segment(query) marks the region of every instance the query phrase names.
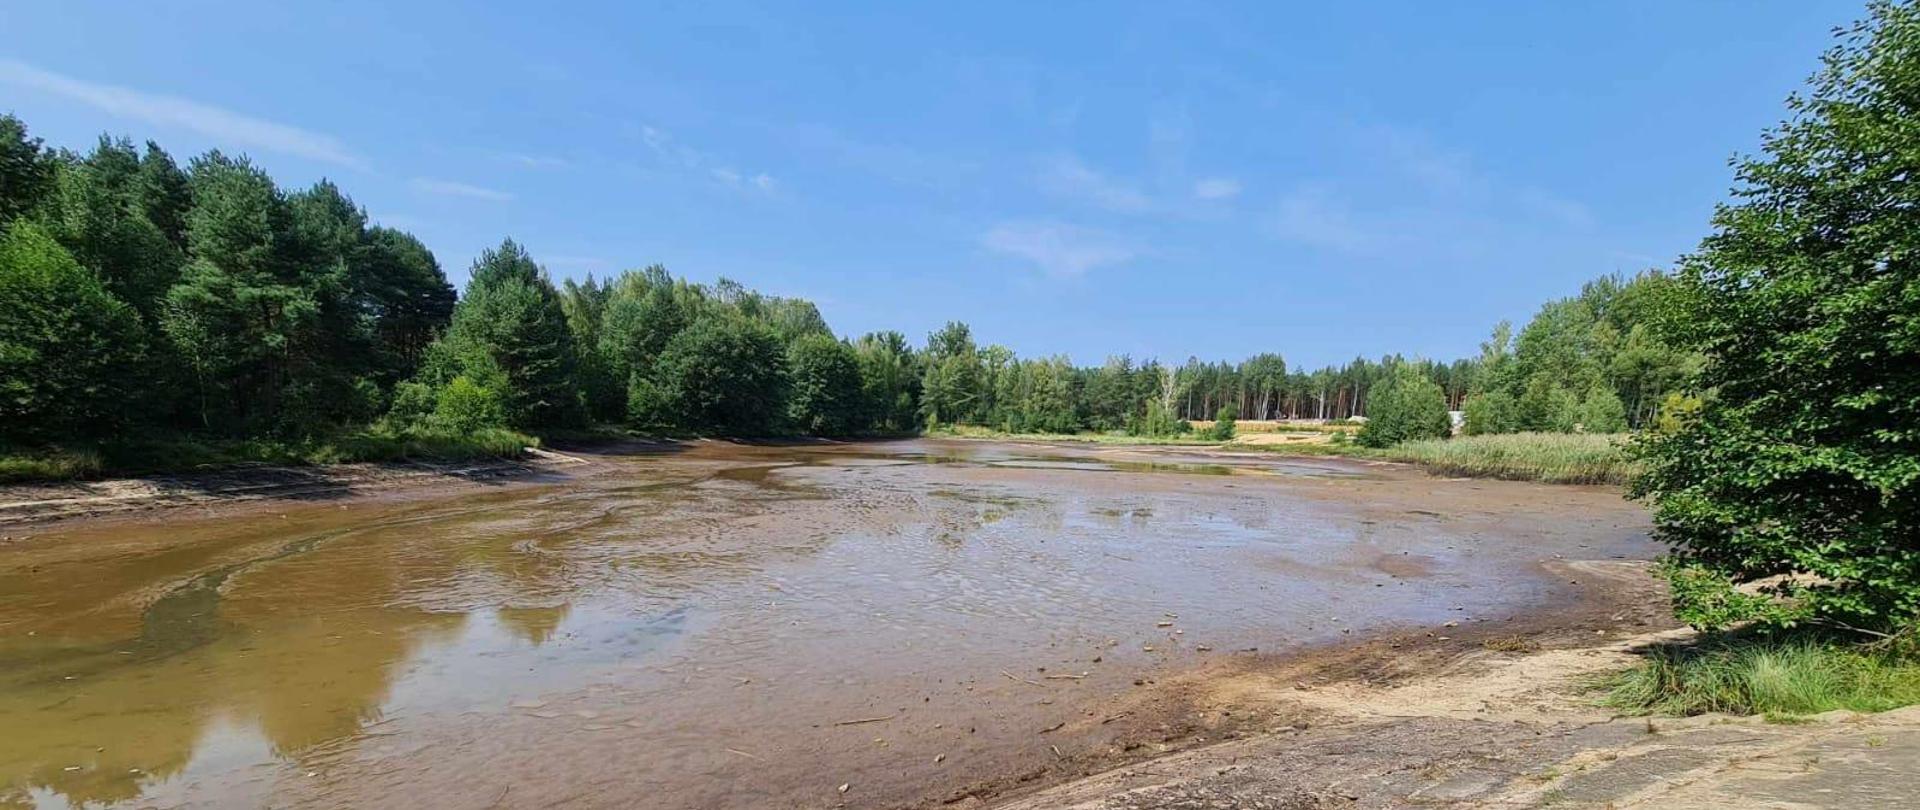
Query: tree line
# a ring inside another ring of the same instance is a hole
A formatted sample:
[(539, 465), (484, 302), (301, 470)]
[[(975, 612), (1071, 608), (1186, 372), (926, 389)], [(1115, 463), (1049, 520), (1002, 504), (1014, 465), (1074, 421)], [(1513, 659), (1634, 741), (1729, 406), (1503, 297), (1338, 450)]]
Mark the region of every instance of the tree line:
[(949, 323), (917, 346), (895, 331), (838, 339), (809, 301), (760, 294), (732, 281), (696, 285), (655, 266), (601, 280), (555, 282), (525, 249), (509, 239), (480, 255), (458, 297), (431, 251), (410, 234), (369, 222), (366, 212), (330, 181), (288, 192), (245, 158), (210, 152), (181, 166), (158, 145), (105, 137), (87, 154), (44, 147), (16, 117), (1, 117), (0, 304), (13, 314), (0, 329), (0, 439), (17, 447), (159, 429), (223, 437), (313, 438), (372, 424), (391, 431), (461, 432), (496, 426), (536, 432), (604, 425), (739, 435), (903, 433), (938, 424), (971, 424), (1023, 432), (1125, 431), (1140, 434), (1172, 434), (1194, 419), (1345, 419), (1368, 416), (1378, 392), (1404, 368), (1437, 387), (1443, 411), (1467, 408), (1469, 431), (1620, 429), (1645, 422), (1685, 370), (1685, 357), (1652, 339), (1642, 323), (1664, 276), (1600, 279), (1573, 299), (1547, 305), (1509, 346), (1504, 326), (1479, 357), (1445, 363), (1395, 356), (1306, 371), (1269, 352), (1232, 364), (1191, 359), (1177, 367), (1122, 356), (1079, 368), (1062, 356), (1022, 358), (1002, 345), (979, 345), (965, 323)]

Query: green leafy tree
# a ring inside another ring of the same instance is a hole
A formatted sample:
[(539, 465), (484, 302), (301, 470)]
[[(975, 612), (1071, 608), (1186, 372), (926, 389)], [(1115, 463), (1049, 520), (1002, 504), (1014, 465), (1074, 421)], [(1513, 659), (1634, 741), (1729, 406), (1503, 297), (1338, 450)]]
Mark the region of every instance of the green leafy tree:
[(188, 218), (193, 202), (191, 180), (166, 151), (152, 141), (147, 141), (136, 178), (139, 204), (146, 218), (155, 225), (183, 256), (188, 250)]
[(1572, 432), (1579, 421), (1579, 399), (1570, 390), (1554, 382), (1551, 375), (1541, 374), (1529, 378), (1515, 404), (1516, 423), (1519, 430), (1526, 431), (1563, 433)]
[(55, 162), (43, 148), (41, 139), (30, 137), (23, 122), (11, 115), (0, 115), (0, 227), (34, 209), (51, 189)]
[(807, 334), (795, 340), (788, 350), (787, 364), (789, 383), (787, 404), (789, 420), (800, 431), (814, 435), (845, 435), (858, 427), (862, 408), (862, 386), (859, 357), (853, 348), (829, 335)]
[(1519, 430), (1518, 405), (1514, 398), (1503, 390), (1497, 389), (1469, 396), (1464, 403), (1464, 419), (1463, 432), (1468, 435), (1483, 435), (1515, 432)]
[(889, 331), (866, 334), (854, 345), (859, 363), (865, 427), (891, 432), (912, 430), (919, 425), (919, 395), (921, 383), (916, 356), (902, 333)]
[(688, 301), (693, 295), (681, 289), (662, 267), (655, 265), (641, 272), (625, 274), (608, 285), (607, 301), (600, 331), (598, 348), (609, 374), (618, 379), (630, 379), (636, 374), (646, 377), (670, 340), (687, 327), (697, 313)]
[(1418, 370), (1413, 364), (1403, 362), (1392, 366), (1385, 380), (1373, 387), (1369, 396), (1367, 421), (1356, 437), (1360, 444), (1377, 448), (1391, 446), (1404, 441), (1445, 437), (1452, 431), (1442, 388)]
[(921, 408), (928, 424), (973, 422), (984, 415), (984, 406), (987, 402), (984, 364), (973, 341), (970, 330), (964, 323), (951, 322), (929, 336), (921, 400)]
[(140, 391), (143, 337), (133, 308), (113, 297), (93, 274), (84, 268), (39, 225), (18, 221), (0, 235), (0, 347), (0, 438), (16, 441), (56, 439), (68, 435), (107, 435), (119, 424)]
[(1628, 429), (1626, 407), (1611, 387), (1595, 386), (1579, 404), (1577, 419), (1581, 430), (1588, 433), (1621, 433)]
[(1749, 617), (1773, 624), (1819, 621), (1883, 631), (1912, 626), (1920, 612), (1920, 362), (1919, 187), (1910, 181), (1920, 169), (1920, 10), (1910, 3), (1874, 2), (1866, 20), (1846, 30), (1805, 93), (1788, 99), (1789, 118), (1766, 134), (1762, 154), (1738, 161), (1736, 201), (1715, 214), (1713, 234), (1682, 264), (1679, 282), (1685, 290), (1666, 330), (1669, 338), (1706, 356), (1694, 384), (1711, 395), (1670, 431), (1649, 432), (1639, 448), (1649, 470), (1633, 490), (1653, 504), (1658, 537), (1674, 548), (1675, 570), (1689, 573), (1688, 592), (1703, 593), (1702, 576), (1727, 584), (1759, 582), (1788, 609), (1712, 618), (1703, 606), (1728, 604), (1727, 599), (1681, 598), (1681, 616), (1702, 625)]
[(783, 414), (786, 382), (785, 351), (778, 336), (768, 326), (742, 317), (723, 314), (700, 319), (672, 338), (658, 359), (649, 382), (657, 388), (662, 407), (679, 425), (743, 435), (766, 435)]

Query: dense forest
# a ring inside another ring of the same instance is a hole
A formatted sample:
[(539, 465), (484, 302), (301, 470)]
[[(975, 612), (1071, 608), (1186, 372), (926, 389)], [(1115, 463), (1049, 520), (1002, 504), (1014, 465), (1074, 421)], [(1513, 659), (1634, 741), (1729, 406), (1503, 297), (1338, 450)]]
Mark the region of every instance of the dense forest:
[(500, 427), (536, 433), (591, 427), (733, 435), (842, 435), (913, 432), (931, 424), (970, 424), (1024, 432), (1124, 431), (1137, 434), (1178, 433), (1189, 419), (1344, 419), (1367, 416), (1374, 392), (1405, 368), (1436, 385), (1445, 409), (1466, 410), (1468, 432), (1531, 430), (1614, 432), (1649, 421), (1693, 361), (1654, 338), (1648, 326), (1667, 277), (1602, 278), (1573, 298), (1548, 304), (1516, 337), (1501, 325), (1478, 356), (1448, 363), (1394, 356), (1308, 371), (1266, 352), (1236, 364), (1191, 359), (1177, 367), (1119, 356), (1094, 367), (1076, 367), (1064, 357), (1022, 358), (1003, 346), (978, 344), (966, 324), (951, 322), (917, 346), (896, 331), (839, 339), (809, 301), (762, 295), (731, 281), (696, 285), (655, 266), (602, 280), (556, 282), (511, 239), (481, 254), (457, 298), (433, 253), (411, 235), (370, 222), (364, 210), (330, 181), (289, 192), (246, 159), (212, 151), (181, 166), (158, 145), (105, 137), (87, 154), (47, 148), (15, 117), (0, 117), (0, 305), (11, 315), (0, 327), (0, 440), (16, 450), (156, 435), (309, 441), (369, 430), (388, 436), (456, 435)]

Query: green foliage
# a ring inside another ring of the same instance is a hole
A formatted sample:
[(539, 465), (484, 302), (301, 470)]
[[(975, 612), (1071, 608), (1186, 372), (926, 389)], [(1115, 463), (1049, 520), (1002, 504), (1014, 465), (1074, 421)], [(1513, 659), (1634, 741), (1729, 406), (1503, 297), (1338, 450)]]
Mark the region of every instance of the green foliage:
[(1807, 715), (1842, 709), (1872, 713), (1920, 703), (1920, 660), (1895, 645), (1856, 646), (1837, 642), (1831, 637), (1747, 635), (1718, 635), (1695, 647), (1655, 647), (1647, 652), (1645, 662), (1607, 681), (1606, 705), (1633, 713), (1689, 716), (1708, 713)]
[(785, 389), (785, 351), (771, 327), (738, 316), (720, 315), (699, 320), (669, 341), (650, 376), (666, 409), (687, 426), (739, 435), (767, 435), (783, 413)]
[(493, 388), (481, 385), (466, 375), (456, 377), (438, 392), (430, 423), (436, 427), (459, 433), (471, 433), (486, 428), (505, 427), (506, 415), (502, 394)]
[(1534, 432), (1573, 432), (1579, 422), (1579, 400), (1570, 390), (1551, 381), (1547, 375), (1539, 375), (1530, 379), (1516, 402), (1515, 421), (1519, 430)]
[(1806, 616), (1801, 606), (1751, 590), (1742, 590), (1725, 574), (1701, 565), (1687, 563), (1671, 558), (1662, 562), (1661, 574), (1669, 583), (1677, 618), (1696, 628), (1715, 630), (1750, 622), (1766, 624), (1787, 624)]
[(950, 322), (945, 327), (929, 336), (921, 400), (921, 410), (929, 424), (971, 422), (986, 415), (985, 369), (967, 326), (958, 322)]
[(848, 434), (857, 427), (862, 410), (862, 386), (859, 357), (851, 347), (829, 335), (807, 334), (795, 340), (788, 350), (787, 367), (789, 382), (787, 402), (789, 420), (797, 429), (810, 434), (831, 436)]
[(0, 337), (0, 439), (16, 441), (47, 440), (66, 435), (103, 435), (121, 425), (139, 385), (144, 340), (134, 310), (108, 293), (104, 286), (38, 225), (20, 221), (0, 235)]
[(1172, 410), (1166, 408), (1159, 400), (1149, 400), (1144, 414), (1128, 426), (1127, 433), (1134, 436), (1157, 437), (1169, 437), (1191, 432), (1191, 424), (1178, 418)]
[(1395, 367), (1384, 382), (1374, 387), (1368, 407), (1368, 419), (1356, 438), (1364, 446), (1377, 448), (1391, 446), (1404, 441), (1446, 437), (1452, 430), (1442, 389), (1408, 363)]
[(1467, 397), (1463, 407), (1464, 413), (1463, 433), (1470, 436), (1518, 432), (1520, 428), (1518, 404), (1514, 398), (1504, 390), (1496, 389)]
[(1221, 442), (1230, 441), (1235, 438), (1236, 432), (1235, 416), (1232, 408), (1223, 406), (1218, 412), (1208, 434), (1208, 438)]
[(1589, 434), (1515, 433), (1407, 441), (1382, 450), (1379, 457), (1418, 464), (1439, 475), (1580, 484), (1587, 483), (1621, 484), (1631, 479), (1636, 467), (1624, 450), (1621, 437)]
[(1576, 417), (1579, 431), (1591, 433), (1619, 433), (1628, 430), (1625, 406), (1610, 387), (1596, 387), (1589, 391), (1578, 407)]
[(507, 423), (522, 430), (580, 425), (585, 413), (575, 374), (578, 357), (558, 292), (525, 250), (509, 239), (496, 248), (485, 251), (474, 263), (468, 290), (456, 307), (447, 334), (448, 352), (459, 372), (479, 376), (477, 369), (489, 365), (498, 368), (505, 381), (500, 387)]
[(42, 149), (42, 140), (29, 136), (23, 122), (9, 114), (0, 114), (0, 228), (37, 207), (51, 188), (54, 168), (51, 156)]
[(168, 290), (178, 279), (185, 259), (181, 250), (147, 216), (146, 186), (141, 182), (141, 159), (128, 141), (102, 138), (95, 151), (86, 159), (72, 164), (57, 164), (53, 193), (46, 207), (46, 224), (82, 265), (93, 270), (106, 284), (110, 291), (148, 318), (155, 318)]
[(404, 232), (373, 225), (354, 241), (350, 249), (349, 306), (362, 321), (360, 328), (368, 329), (372, 350), (378, 354), (372, 366), (380, 372), (381, 379), (391, 381), (407, 378), (417, 370), (427, 347), (449, 323), (457, 299), (434, 255), (416, 238)]
[(917, 358), (903, 335), (897, 332), (878, 332), (863, 336), (855, 345), (859, 363), (863, 408), (863, 423), (872, 429), (889, 432), (910, 431), (919, 425), (920, 377)]
[[(1788, 99), (1790, 118), (1767, 134), (1762, 155), (1739, 161), (1737, 201), (1717, 211), (1714, 233), (1683, 263), (1678, 294), (1661, 331), (1706, 357), (1694, 384), (1708, 393), (1696, 411), (1646, 436), (1638, 449), (1649, 468), (1634, 490), (1654, 505), (1657, 536), (1672, 546), (1679, 570), (1704, 570), (1732, 583), (1765, 583), (1764, 592), (1794, 607), (1792, 613), (1756, 616), (1771, 625), (1810, 621), (1884, 630), (1913, 625), (1920, 612), (1920, 380), (1920, 263), (1912, 257), (1919, 238), (1911, 212), (1920, 194), (1907, 180), (1920, 166), (1920, 10), (1910, 4), (1876, 2), (1867, 20), (1846, 31), (1805, 94)], [(1681, 591), (1681, 610), (1704, 616), (1689, 592)]]

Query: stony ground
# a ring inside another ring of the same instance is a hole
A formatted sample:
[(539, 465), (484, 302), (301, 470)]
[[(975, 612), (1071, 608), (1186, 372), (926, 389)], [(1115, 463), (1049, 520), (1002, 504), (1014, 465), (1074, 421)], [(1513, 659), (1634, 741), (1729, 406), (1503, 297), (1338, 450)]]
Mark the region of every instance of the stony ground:
[(1637, 646), (1672, 640), (1678, 633), (1646, 634), (1591, 648), (1516, 655), (1480, 654), (1461, 660), (1441, 673), (1386, 687), (1351, 681), (1327, 686), (1286, 681), (1295, 674), (1277, 673), (1224, 679), (1218, 699), (1240, 706), (1257, 705), (1264, 694), (1272, 709), (1310, 717), (1293, 727), (1142, 762), (998, 805), (1001, 810), (1164, 810), (1459, 807), (1726, 808), (1920, 808), (1920, 706), (1872, 716), (1840, 711), (1791, 723), (1716, 716), (1652, 719), (1607, 717), (1579, 686), (1594, 673), (1626, 665)]

